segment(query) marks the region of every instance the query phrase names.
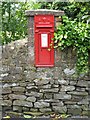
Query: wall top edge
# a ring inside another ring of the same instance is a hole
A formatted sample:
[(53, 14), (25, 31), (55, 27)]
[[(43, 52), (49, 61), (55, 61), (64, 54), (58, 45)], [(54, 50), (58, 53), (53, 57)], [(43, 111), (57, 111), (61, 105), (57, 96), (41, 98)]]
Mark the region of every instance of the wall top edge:
[(64, 11), (59, 10), (55, 10), (45, 9), (38, 9), (36, 10), (26, 10), (25, 12), (26, 16), (32, 16), (41, 14), (44, 15), (46, 14), (51, 15), (49, 14), (56, 16), (63, 16), (65, 14)]

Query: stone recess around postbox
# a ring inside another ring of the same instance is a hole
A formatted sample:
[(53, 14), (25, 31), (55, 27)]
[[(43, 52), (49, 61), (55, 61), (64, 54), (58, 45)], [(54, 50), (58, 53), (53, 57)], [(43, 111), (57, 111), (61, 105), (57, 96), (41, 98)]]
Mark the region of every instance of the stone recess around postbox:
[(47, 15), (51, 14), (49, 15), (54, 15), (55, 17), (62, 16), (65, 14), (64, 11), (59, 10), (55, 10), (43, 9), (39, 9), (35, 10), (26, 10), (25, 12), (26, 16), (32, 16), (42, 14), (49, 14)]
[[(55, 29), (56, 30), (57, 25), (61, 24), (61, 23), (62, 18), (60, 17), (64, 15), (64, 11), (59, 10), (55, 10), (43, 9), (38, 9), (36, 10), (26, 10), (25, 13), (28, 18), (28, 42), (30, 46), (32, 43), (36, 46), (36, 40), (37, 42), (36, 38), (38, 37), (35, 37), (35, 25), (34, 27), (35, 23), (34, 24), (35, 20), (35, 17), (38, 16), (45, 16), (43, 15), (47, 16), (51, 16), (49, 15), (54, 16), (54, 20), (53, 33)], [(56, 61), (55, 63), (56, 59), (56, 57), (54, 61), (54, 56), (52, 61), (54, 62), (50, 62), (54, 64), (52, 65), (49, 63), (44, 63), (45, 65), (42, 64), (42, 65), (37, 64), (39, 65), (35, 64), (37, 63), (36, 60), (36, 54), (37, 52), (35, 51), (39, 51), (35, 49), (37, 48), (35, 46), (33, 50), (35, 54), (33, 57), (33, 61), (34, 59), (33, 64), (37, 67), (54, 67), (52, 66), (56, 65)], [(34, 33), (31, 35), (30, 37), (30, 33)], [(34, 37), (32, 40), (32, 35)], [(53, 35), (50, 37), (54, 36), (54, 32)], [(31, 18), (32, 20), (33, 21), (30, 20)], [(43, 28), (44, 28), (44, 27), (42, 24)], [(48, 45), (50, 43), (49, 41)], [(40, 55), (42, 54), (37, 54)], [(51, 51), (50, 53), (52, 53)], [(50, 56), (52, 56), (51, 54)], [(48, 47), (49, 49), (49, 46)]]

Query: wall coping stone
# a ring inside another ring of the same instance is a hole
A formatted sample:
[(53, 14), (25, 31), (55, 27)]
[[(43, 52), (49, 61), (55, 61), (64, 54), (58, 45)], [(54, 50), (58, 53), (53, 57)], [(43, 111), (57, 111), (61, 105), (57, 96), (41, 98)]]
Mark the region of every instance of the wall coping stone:
[(45, 15), (46, 14), (50, 14), (56, 16), (60, 16), (64, 15), (64, 11), (59, 10), (55, 10), (43, 9), (39, 9), (35, 10), (26, 10), (25, 12), (26, 16), (32, 16), (41, 14)]
[[(44, 118), (40, 117), (39, 117), (37, 118), (9, 118), (9, 120), (17, 120), (15, 119), (20, 120), (51, 120), (51, 118), (43, 117)], [(63, 120), (90, 120), (90, 118), (84, 117), (86, 118), (82, 117), (84, 118), (80, 117), (82, 118), (79, 117), (75, 118), (68, 117), (70, 118), (63, 118)], [(2, 120), (6, 120), (6, 118), (2, 118)], [(62, 118), (58, 119), (58, 120), (62, 120), (60, 119)]]

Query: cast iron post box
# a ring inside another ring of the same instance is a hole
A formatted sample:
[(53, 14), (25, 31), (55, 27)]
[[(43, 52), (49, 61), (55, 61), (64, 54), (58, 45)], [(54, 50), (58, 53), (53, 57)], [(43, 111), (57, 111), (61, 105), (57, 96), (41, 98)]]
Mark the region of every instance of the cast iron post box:
[(54, 52), (53, 43), (54, 45), (52, 38), (53, 40), (54, 34), (54, 16), (52, 15), (35, 15), (34, 18), (34, 28), (35, 34), (34, 32), (35, 44), (35, 66), (38, 67), (53, 67), (54, 65)]

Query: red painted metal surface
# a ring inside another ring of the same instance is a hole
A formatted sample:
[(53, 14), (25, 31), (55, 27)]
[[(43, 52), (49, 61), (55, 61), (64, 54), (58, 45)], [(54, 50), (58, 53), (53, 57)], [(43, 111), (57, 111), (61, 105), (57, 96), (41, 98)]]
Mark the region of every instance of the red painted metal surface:
[[(52, 38), (54, 37), (54, 16), (52, 15), (35, 15), (34, 18), (34, 29), (35, 33), (34, 31), (35, 45), (35, 66), (38, 67), (53, 67), (54, 65), (54, 53), (53, 42)], [(52, 44), (52, 49), (50, 46), (51, 42)]]

